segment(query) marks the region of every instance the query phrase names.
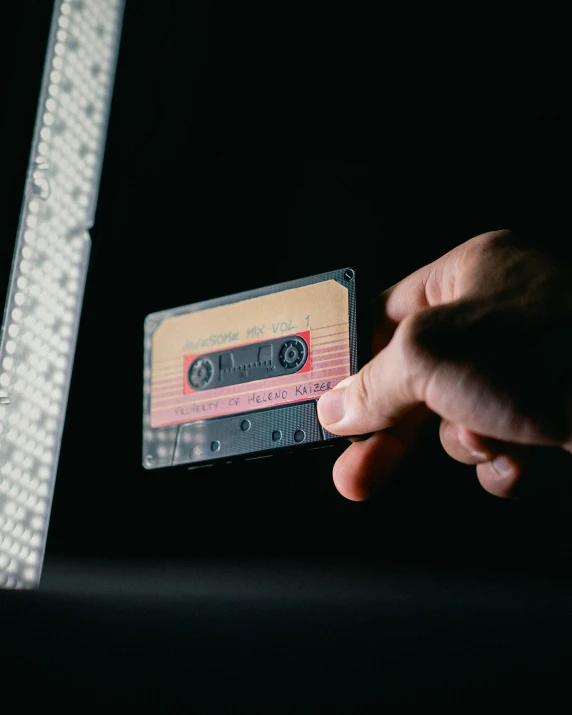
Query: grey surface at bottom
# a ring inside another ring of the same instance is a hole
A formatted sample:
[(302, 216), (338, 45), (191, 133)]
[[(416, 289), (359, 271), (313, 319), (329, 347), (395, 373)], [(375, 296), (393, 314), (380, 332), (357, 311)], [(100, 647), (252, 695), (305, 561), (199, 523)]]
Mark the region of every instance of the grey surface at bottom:
[(478, 702), (498, 706), (501, 699), (509, 704), (537, 702), (545, 713), (548, 701), (570, 704), (571, 585), (447, 573), (372, 572), (348, 564), (312, 565), (232, 562), (186, 563), (124, 563), (47, 560), (41, 592), (0, 592), (3, 643), (2, 672), (7, 691), (26, 693), (26, 703), (37, 693), (41, 705), (48, 698), (75, 699), (77, 704), (141, 706), (158, 712), (269, 713), (380, 712), (370, 705), (400, 703), (422, 705), (455, 702), (459, 713)]

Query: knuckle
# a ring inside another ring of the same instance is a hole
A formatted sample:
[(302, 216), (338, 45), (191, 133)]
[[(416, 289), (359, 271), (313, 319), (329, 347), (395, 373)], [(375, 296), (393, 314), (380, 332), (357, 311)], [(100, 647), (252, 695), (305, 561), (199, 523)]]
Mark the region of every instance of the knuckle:
[(512, 230), (505, 229), (486, 232), (471, 239), (466, 243), (469, 248), (477, 253), (486, 254), (497, 249), (512, 246), (516, 243), (518, 239), (517, 235)]
[(401, 371), (400, 382), (405, 393), (412, 398), (425, 402), (425, 398), (429, 381), (434, 372), (438, 362), (431, 345), (430, 333), (431, 329), (430, 325), (434, 314), (434, 309), (428, 308), (410, 316), (403, 320), (400, 326), (401, 331), (400, 348), (401, 353), (399, 357), (398, 364)]
[(424, 357), (432, 353), (432, 349), (433, 337), (438, 326), (438, 315), (439, 311), (431, 308), (417, 312), (405, 319), (402, 324), (402, 332), (404, 349), (409, 353), (418, 357)]
[(439, 326), (439, 309), (428, 308), (410, 316), (401, 323), (402, 331), (402, 364), (408, 368), (411, 374), (420, 369), (424, 369), (435, 364), (438, 358), (439, 339), (441, 330)]

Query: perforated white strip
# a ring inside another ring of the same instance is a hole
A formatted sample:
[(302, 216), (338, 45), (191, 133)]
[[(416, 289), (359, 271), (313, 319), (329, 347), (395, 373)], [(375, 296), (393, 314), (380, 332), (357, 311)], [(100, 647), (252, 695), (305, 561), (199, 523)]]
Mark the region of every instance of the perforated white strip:
[(89, 230), (94, 220), (123, 13), (123, 0), (56, 0), (50, 34), (27, 179), (4, 315), (0, 345), (0, 587), (33, 588), (39, 584), (87, 268), (90, 246)]

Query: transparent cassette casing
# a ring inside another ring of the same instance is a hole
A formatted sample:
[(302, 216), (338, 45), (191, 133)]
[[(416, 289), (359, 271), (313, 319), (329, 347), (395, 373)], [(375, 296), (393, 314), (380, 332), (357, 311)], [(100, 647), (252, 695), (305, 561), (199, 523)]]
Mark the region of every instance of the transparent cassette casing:
[(144, 328), (143, 459), (146, 469), (186, 464), (196, 466), (240, 456), (256, 456), (282, 449), (329, 441), (336, 438), (322, 428), (317, 418), (317, 401), (321, 394), (332, 389), (342, 380), (357, 371), (355, 272), (350, 267), (315, 276), (150, 314), (146, 318)]

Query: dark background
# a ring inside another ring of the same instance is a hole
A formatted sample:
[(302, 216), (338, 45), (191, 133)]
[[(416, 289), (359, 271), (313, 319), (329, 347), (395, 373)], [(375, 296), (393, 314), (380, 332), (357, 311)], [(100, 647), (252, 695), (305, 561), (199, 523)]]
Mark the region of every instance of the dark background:
[[(13, 602), (14, 623), (38, 621), (45, 639), (63, 639), (44, 681), (55, 690), (69, 677), (81, 697), (99, 683), (102, 700), (114, 692), (121, 702), (193, 703), (192, 691), (204, 708), (218, 698), (296, 698), (309, 687), (308, 708), (441, 698), (542, 697), (564, 685), (569, 618), (572, 528), (568, 457), (542, 450), (532, 466), (520, 501), (501, 501), (481, 491), (472, 468), (456, 464), (442, 452), (433, 424), (392, 484), (366, 503), (350, 503), (335, 492), (330, 471), (343, 443), (331, 449), (202, 470), (145, 470), (141, 467), (142, 331), (144, 316), (155, 311), (352, 265), (356, 270), (362, 334), (367, 336), (367, 305), (378, 292), (473, 235), (498, 228), (514, 228), (545, 244), (559, 245), (568, 235), (567, 49), (556, 18), (529, 16), (385, 9), (373, 13), (346, 7), (343, 14), (269, 4), (131, 0), (127, 6), (90, 263), (40, 593)], [(5, 186), (0, 204), (2, 277), (7, 278), (24, 185), (52, 4), (38, 1), (11, 7), (1, 109)], [(212, 674), (230, 685), (226, 696), (206, 686)], [(249, 677), (261, 669), (267, 674), (253, 686)]]

